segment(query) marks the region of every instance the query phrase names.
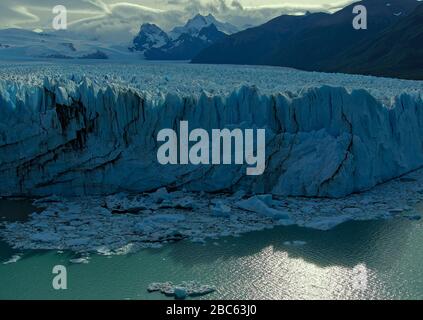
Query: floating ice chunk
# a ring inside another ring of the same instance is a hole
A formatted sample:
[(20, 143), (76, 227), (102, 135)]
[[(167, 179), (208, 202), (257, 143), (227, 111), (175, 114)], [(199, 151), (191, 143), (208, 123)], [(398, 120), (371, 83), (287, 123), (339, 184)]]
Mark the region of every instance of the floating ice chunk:
[(150, 292), (160, 292), (168, 296), (172, 296), (176, 299), (184, 299), (188, 297), (196, 297), (208, 294), (214, 292), (216, 288), (206, 285), (202, 285), (197, 282), (193, 281), (189, 281), (187, 282), (183, 282), (179, 285), (175, 285), (171, 282), (157, 283), (153, 283), (148, 286), (147, 291)]
[(295, 221), (290, 218), (286, 219), (280, 219), (277, 221), (277, 225), (282, 226), (290, 226), (295, 225)]
[(164, 200), (168, 200), (172, 197), (171, 196), (168, 192), (166, 188), (160, 188), (154, 193), (150, 195), (154, 200), (156, 203), (160, 203), (164, 201)]
[(206, 244), (206, 240), (204, 238), (200, 237), (193, 237), (191, 240), (191, 242), (200, 244), (204, 244), (202, 245)]
[(134, 245), (133, 243), (129, 243), (115, 250), (114, 251), (116, 255), (124, 255), (128, 254), (132, 252), (134, 252)]
[(304, 227), (309, 228), (325, 231), (332, 229), (341, 224), (351, 220), (354, 219), (349, 215), (338, 215), (340, 216), (326, 217), (319, 217), (309, 222), (305, 223)]
[(2, 263), (5, 265), (13, 263), (15, 263), (21, 259), (22, 257), (22, 255), (21, 254), (18, 254), (14, 255), (8, 260)]
[(181, 300), (186, 299), (187, 295), (187, 292), (185, 288), (181, 287), (175, 287), (174, 292), (175, 299), (177, 299)]
[(219, 202), (214, 206), (212, 208), (212, 215), (218, 217), (229, 217), (231, 212), (231, 208), (223, 203), (224, 202)]
[[(282, 219), (288, 219), (291, 217), (285, 212), (281, 211), (271, 208), (269, 208), (258, 196), (254, 196), (246, 200), (242, 200), (236, 203), (236, 205), (240, 208), (244, 210), (251, 211), (264, 216), (275, 219), (279, 220)], [(264, 198), (267, 199), (268, 202), (268, 198)]]
[(178, 201), (174, 201), (174, 207), (178, 207), (184, 209), (192, 210), (198, 208), (198, 205), (192, 197), (187, 196), (177, 200)]
[(268, 206), (271, 207), (273, 204), (273, 196), (271, 194), (267, 194), (265, 195), (257, 195), (257, 198), (263, 202)]
[(154, 282), (156, 283), (152, 283), (147, 287), (147, 291), (150, 292), (154, 292), (161, 291), (164, 287), (166, 284), (168, 288), (172, 287), (172, 283), (171, 282), (163, 283), (158, 283)]
[(70, 259), (69, 261), (74, 264), (88, 264), (89, 262), (89, 257), (80, 257), (82, 258)]
[(98, 254), (106, 256), (110, 256), (113, 255), (112, 249), (111, 251), (110, 248), (108, 248), (104, 246), (101, 246), (95, 249)]

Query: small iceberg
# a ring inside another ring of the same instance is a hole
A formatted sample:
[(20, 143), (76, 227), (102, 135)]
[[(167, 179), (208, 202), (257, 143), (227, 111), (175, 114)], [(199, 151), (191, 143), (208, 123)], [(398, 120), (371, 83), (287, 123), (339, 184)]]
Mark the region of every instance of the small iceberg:
[(349, 215), (338, 215), (340, 216), (326, 217), (318, 217), (305, 224), (304, 227), (323, 231), (327, 231), (332, 229), (339, 225), (344, 223), (348, 221), (355, 220)]
[(182, 300), (188, 297), (197, 297), (209, 294), (217, 290), (210, 286), (206, 285), (202, 285), (195, 281), (189, 281), (187, 282), (183, 282), (179, 285), (175, 285), (171, 282), (157, 283), (153, 283), (148, 286), (147, 291), (151, 293), (152, 292), (160, 292), (165, 295), (170, 297), (174, 297), (176, 299)]
[(229, 217), (231, 212), (231, 208), (221, 202), (218, 202), (212, 209), (212, 215), (216, 217), (225, 217), (225, 218)]
[(6, 265), (10, 264), (15, 263), (20, 260), (21, 260), (22, 256), (21, 254), (18, 254), (14, 255), (8, 260), (2, 263), (5, 265)]
[(81, 258), (70, 259), (69, 262), (73, 264), (87, 264), (89, 263), (89, 259), (91, 258), (87, 257), (79, 257)]
[(286, 212), (274, 209), (268, 206), (271, 205), (272, 201), (271, 195), (264, 195), (262, 196), (254, 196), (246, 200), (242, 200), (236, 203), (237, 207), (241, 209), (256, 213), (263, 216), (278, 220), (282, 220), (284, 219), (289, 220), (290, 218), (289, 214)]

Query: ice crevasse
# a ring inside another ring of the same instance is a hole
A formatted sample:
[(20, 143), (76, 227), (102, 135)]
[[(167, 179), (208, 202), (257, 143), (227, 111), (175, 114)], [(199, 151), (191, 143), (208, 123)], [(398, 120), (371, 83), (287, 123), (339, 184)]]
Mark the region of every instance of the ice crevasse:
[[(252, 193), (270, 193), (278, 195), (317, 197), (341, 197), (356, 192), (364, 191), (423, 166), (423, 103), (421, 94), (404, 93), (396, 97), (390, 106), (386, 106), (367, 91), (359, 90), (348, 92), (345, 88), (325, 86), (307, 89), (296, 94), (288, 93), (262, 94), (255, 86), (244, 86), (227, 95), (216, 95), (204, 93), (198, 95), (164, 94), (159, 98), (145, 92), (114, 85), (100, 86), (85, 77), (79, 81), (46, 78), (42, 84), (26, 84), (0, 81), (0, 196), (88, 195), (151, 191), (162, 187), (210, 192), (234, 192), (241, 190)], [(208, 130), (223, 128), (266, 128), (266, 170), (262, 176), (247, 176), (244, 165), (160, 165), (156, 159), (159, 145), (156, 138), (160, 129), (171, 128), (177, 131), (181, 120), (188, 120), (190, 129), (201, 128)]]

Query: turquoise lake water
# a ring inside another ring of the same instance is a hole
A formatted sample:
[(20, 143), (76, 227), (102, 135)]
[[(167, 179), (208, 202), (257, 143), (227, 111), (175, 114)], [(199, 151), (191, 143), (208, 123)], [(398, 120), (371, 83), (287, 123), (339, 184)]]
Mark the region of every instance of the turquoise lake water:
[[(150, 294), (145, 290), (151, 282), (171, 281), (175, 283), (194, 280), (215, 287), (217, 291), (201, 298), (206, 299), (423, 299), (423, 222), (400, 219), (346, 223), (328, 232), (324, 232), (294, 227), (280, 227), (270, 230), (250, 233), (238, 238), (231, 237), (210, 241), (203, 245), (185, 241), (164, 246), (160, 249), (150, 249), (123, 256), (104, 256), (92, 255), (89, 264), (73, 264), (68, 261), (76, 256), (70, 252), (44, 251), (14, 251), (5, 242), (0, 242), (0, 299), (170, 299), (158, 293)], [(0, 217), (4, 220), (23, 220), (33, 209), (28, 201), (13, 202), (0, 200)], [(68, 290), (55, 291), (52, 286), (53, 275), (52, 270), (55, 265), (67, 266), (68, 280)], [(18, 253), (23, 253), (21, 260), (14, 263), (2, 264)], [(287, 245), (286, 241), (305, 241), (306, 245), (298, 246)]]

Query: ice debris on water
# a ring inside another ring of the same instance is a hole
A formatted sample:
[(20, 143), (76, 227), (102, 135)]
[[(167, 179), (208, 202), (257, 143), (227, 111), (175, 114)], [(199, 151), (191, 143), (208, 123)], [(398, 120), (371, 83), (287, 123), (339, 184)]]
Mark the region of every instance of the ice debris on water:
[(88, 264), (90, 259), (87, 255), (86, 257), (82, 257), (73, 259), (70, 259), (69, 262), (73, 264)]
[(272, 195), (260, 195), (258, 196), (254, 196), (248, 199), (237, 202), (236, 205), (241, 209), (257, 213), (257, 214), (279, 220), (290, 219), (290, 215), (282, 210), (277, 210), (272, 208)]
[(160, 191), (162, 201), (157, 202), (157, 193), (150, 193), (130, 195), (121, 193), (116, 195), (69, 198), (45, 199), (38, 199), (33, 204), (42, 211), (32, 213), (27, 221), (19, 222), (1, 222), (0, 237), (6, 241), (15, 249), (42, 249), (69, 250), (80, 253), (81, 258), (92, 252), (106, 256), (127, 254), (145, 248), (159, 248), (164, 244), (184, 240), (200, 243), (228, 236), (238, 236), (247, 232), (263, 230), (277, 226), (294, 225), (325, 231), (329, 230), (347, 221), (356, 220), (386, 219), (394, 217), (404, 217), (414, 221), (420, 219), (418, 205), (423, 199), (423, 168), (406, 176), (413, 180), (405, 183), (398, 179), (376, 187), (367, 192), (338, 199), (321, 198), (281, 197), (266, 194), (260, 195), (243, 195), (199, 193), (184, 191)]
[(147, 291), (150, 292), (160, 292), (165, 295), (171, 297), (175, 297), (175, 299), (184, 299), (188, 297), (197, 297), (209, 294), (217, 290), (215, 288), (207, 285), (202, 285), (195, 281), (189, 281), (185, 282), (180, 283), (182, 284), (175, 285), (171, 282), (157, 283), (153, 283), (148, 286)]
[(226, 205), (222, 202), (220, 201), (212, 207), (212, 212), (213, 216), (220, 217), (230, 217), (231, 209), (231, 207), (227, 205)]
[[(185, 239), (201, 243), (224, 236), (231, 236), (281, 225), (295, 225), (327, 231), (349, 220), (385, 219), (399, 215), (418, 221), (419, 216), (410, 213), (423, 196), (422, 170), (401, 176), (423, 166), (422, 109), (423, 82), (359, 76), (303, 72), (284, 68), (158, 64), (124, 66), (119, 64), (86, 65), (72, 64), (0, 64), (0, 179), (0, 194), (7, 196), (25, 195), (48, 196), (33, 202), (43, 212), (31, 214), (29, 221), (10, 223), (1, 220), (0, 236), (16, 249), (49, 249), (94, 252), (104, 255), (125, 254), (141, 248), (157, 248), (167, 243)], [(241, 167), (162, 166), (157, 163), (157, 130), (174, 125), (182, 118), (197, 128), (221, 128), (227, 126), (266, 128), (266, 170), (264, 176), (246, 177)], [(169, 81), (162, 81), (165, 73)]]

